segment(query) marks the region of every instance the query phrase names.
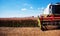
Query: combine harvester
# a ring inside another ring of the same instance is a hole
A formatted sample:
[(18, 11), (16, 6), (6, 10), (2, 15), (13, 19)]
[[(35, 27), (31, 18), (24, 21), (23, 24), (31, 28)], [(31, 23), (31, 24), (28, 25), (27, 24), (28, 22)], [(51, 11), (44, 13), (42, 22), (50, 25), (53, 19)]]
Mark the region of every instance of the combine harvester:
[[(24, 18), (26, 19), (22, 18), (0, 18), (0, 27), (38, 27), (38, 26), (42, 29), (41, 30), (45, 31), (43, 30), (51, 30), (56, 29), (60, 29), (60, 3), (55, 3), (57, 4), (49, 4), (45, 10), (44, 9), (44, 14), (39, 17), (38, 16), (38, 21), (37, 23), (37, 18), (33, 17), (35, 18), (29, 18), (31, 17), (28, 18)], [(37, 25), (37, 24), (38, 24), (39, 25)]]
[(49, 30), (60, 29), (60, 3), (55, 3), (57, 4), (49, 4), (45, 10), (44, 9), (44, 14), (40, 16), (42, 17), (39, 17), (40, 23), (39, 21), (39, 25), (41, 29), (41, 30), (45, 31), (43, 30)]

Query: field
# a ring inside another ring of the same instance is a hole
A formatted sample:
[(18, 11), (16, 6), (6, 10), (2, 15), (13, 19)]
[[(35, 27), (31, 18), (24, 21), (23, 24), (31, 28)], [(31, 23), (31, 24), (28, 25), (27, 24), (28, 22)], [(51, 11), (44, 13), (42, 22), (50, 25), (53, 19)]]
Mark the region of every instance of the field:
[(52, 30), (46, 31), (42, 31), (37, 27), (17, 27), (19, 28), (15, 27), (0, 27), (0, 36), (60, 36), (60, 30)]
[[(0, 18), (0, 36), (60, 36), (60, 30), (47, 30), (47, 31), (43, 31), (38, 27), (38, 24), (37, 24), (37, 18), (33, 18), (33, 17), (32, 18), (29, 17), (29, 18)], [(1, 26), (3, 26), (2, 28)], [(32, 26), (32, 25), (34, 25)], [(3, 25), (2, 25), (3, 24)], [(12, 27), (11, 26), (12, 26)], [(49, 27), (50, 28), (50, 27)]]

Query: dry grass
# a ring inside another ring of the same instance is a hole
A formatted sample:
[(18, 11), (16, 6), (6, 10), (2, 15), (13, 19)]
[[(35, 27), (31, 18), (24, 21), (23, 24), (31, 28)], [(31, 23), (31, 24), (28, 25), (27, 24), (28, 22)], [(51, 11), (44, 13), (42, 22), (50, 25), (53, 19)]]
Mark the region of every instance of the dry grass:
[(0, 36), (60, 36), (60, 30), (52, 30), (46, 31), (42, 31), (37, 27), (0, 27)]
[[(0, 27), (0, 36), (60, 36), (60, 30), (53, 30), (45, 31), (41, 31), (39, 27)], [(19, 20), (24, 19), (22, 20), (31, 19), (37, 20), (37, 18), (24, 18), (26, 19), (20, 18), (10, 18), (6, 19), (4, 18), (0, 18), (0, 20)], [(50, 27), (49, 26), (49, 28), (50, 28)]]

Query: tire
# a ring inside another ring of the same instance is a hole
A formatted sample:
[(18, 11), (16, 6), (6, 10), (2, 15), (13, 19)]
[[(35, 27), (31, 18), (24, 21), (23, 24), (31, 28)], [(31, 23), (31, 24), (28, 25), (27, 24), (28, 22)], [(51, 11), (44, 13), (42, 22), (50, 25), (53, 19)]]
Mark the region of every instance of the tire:
[(43, 26), (42, 24), (41, 29), (43, 31), (49, 30), (45, 27), (47, 26)]

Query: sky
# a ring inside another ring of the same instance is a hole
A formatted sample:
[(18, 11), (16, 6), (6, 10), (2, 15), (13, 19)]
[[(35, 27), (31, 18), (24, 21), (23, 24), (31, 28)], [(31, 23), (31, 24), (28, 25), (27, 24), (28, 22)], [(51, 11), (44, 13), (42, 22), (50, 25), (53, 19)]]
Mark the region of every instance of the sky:
[(3, 17), (26, 17), (33, 16), (37, 16), (42, 14), (44, 9), (46, 8), (49, 3), (54, 3), (52, 4), (59, 2), (60, 2), (60, 0), (0, 0), (0, 18)]

